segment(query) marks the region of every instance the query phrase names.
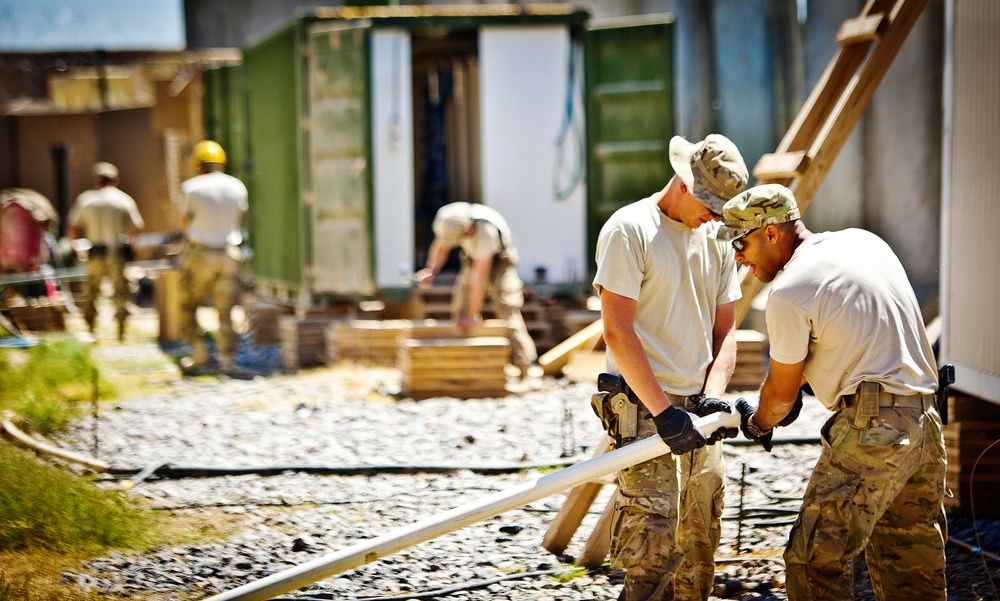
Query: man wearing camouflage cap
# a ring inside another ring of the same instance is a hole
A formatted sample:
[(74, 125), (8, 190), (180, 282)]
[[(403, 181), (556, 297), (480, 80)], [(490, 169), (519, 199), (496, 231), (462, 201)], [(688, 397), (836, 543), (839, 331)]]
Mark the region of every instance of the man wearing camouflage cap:
[(827, 408), (835, 412), (823, 429), (823, 450), (813, 472), (784, 554), (789, 601), (854, 599), (853, 562), (864, 551), (877, 599), (946, 600), (944, 544), (947, 524), (943, 504), (946, 463), (940, 416), (936, 408), (937, 370), (916, 297), (899, 260), (888, 245), (872, 233), (859, 229), (813, 234), (803, 224), (792, 192), (778, 183), (754, 187), (729, 201), (723, 209), (723, 225), (715, 236), (732, 244), (738, 261), (748, 266), (759, 281), (774, 282), (764, 310), (770, 342), (770, 365), (756, 409), (741, 398), (737, 404), (743, 419), (742, 432), (770, 451), (773, 428), (794, 420), (797, 392), (804, 379)]
[(732, 409), (720, 400), (735, 366), (735, 302), (741, 296), (732, 249), (711, 239), (725, 201), (742, 191), (748, 180), (747, 168), (736, 146), (724, 136), (713, 134), (694, 144), (678, 136), (670, 141), (670, 158), (675, 174), (661, 191), (617, 210), (603, 226), (597, 242), (595, 287), (600, 294), (609, 373), (621, 375), (637, 399), (637, 439), (660, 435), (673, 452), (621, 471), (618, 475), (619, 494), (612, 526), (611, 566), (627, 571), (621, 600), (709, 599), (714, 579), (714, 553), (720, 540), (725, 476), (721, 447), (694, 427), (690, 412), (698, 416)]

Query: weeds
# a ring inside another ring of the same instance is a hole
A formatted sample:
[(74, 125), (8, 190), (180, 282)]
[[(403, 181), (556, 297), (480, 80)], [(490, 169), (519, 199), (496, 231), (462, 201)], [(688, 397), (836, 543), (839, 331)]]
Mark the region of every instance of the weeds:
[(152, 540), (146, 533), (153, 519), (149, 514), (119, 492), (99, 489), (86, 480), (43, 462), (33, 455), (6, 443), (0, 443), (0, 480), (5, 484), (0, 489), (0, 550), (15, 550), (36, 547), (68, 552), (104, 547), (136, 548)]
[[(98, 489), (91, 480), (45, 462), (31, 453), (0, 440), (0, 601), (75, 601), (94, 597), (62, 582), (60, 574), (80, 559), (108, 548), (143, 548), (152, 545), (161, 534), (162, 524), (154, 515), (117, 491)], [(17, 416), (13, 419), (28, 430), (48, 434), (67, 428), (79, 414), (81, 403), (92, 399), (95, 377), (103, 399), (113, 397), (115, 392), (111, 384), (98, 377), (87, 346), (75, 340), (45, 341), (29, 349), (10, 349), (0, 352), (0, 412), (11, 411)]]
[[(95, 377), (102, 398), (113, 398), (117, 392), (111, 384), (98, 376), (87, 346), (75, 339), (42, 343), (26, 351), (9, 351), (5, 354), (0, 354), (0, 410), (13, 410), (28, 428), (46, 435), (66, 428), (79, 414), (79, 403), (92, 399)], [(27, 353), (26, 358), (19, 355), (10, 355), (22, 359), (16, 363), (9, 360), (8, 353)]]

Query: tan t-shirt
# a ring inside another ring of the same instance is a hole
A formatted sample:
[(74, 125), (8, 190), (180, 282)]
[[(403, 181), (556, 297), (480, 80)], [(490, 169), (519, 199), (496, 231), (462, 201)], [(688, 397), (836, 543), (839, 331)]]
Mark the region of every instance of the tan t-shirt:
[(475, 226), (471, 235), (461, 237), (458, 245), (471, 260), (482, 259), (502, 253), (513, 263), (517, 264), (518, 256), (513, 235), (506, 220), (493, 208), (477, 203), (456, 202), (443, 206), (437, 213), (433, 227), (437, 236), (444, 242), (440, 232), (441, 224), (447, 219), (454, 216), (473, 220)]
[(86, 238), (94, 245), (103, 245), (113, 247), (127, 243), (127, 235), (131, 230), (138, 231), (144, 227), (144, 222), (132, 197), (118, 188), (111, 186), (107, 186), (97, 189), (87, 190), (79, 195), (67, 218), (68, 223), (78, 228), (80, 236)]
[(771, 357), (778, 362), (793, 364), (805, 359), (804, 373), (817, 397), (828, 408), (835, 409), (840, 396), (853, 393), (862, 381), (878, 381), (889, 392), (900, 394), (926, 394), (935, 391), (937, 370), (918, 304), (903, 267), (889, 246), (876, 235), (861, 229), (815, 234), (800, 244), (772, 286), (765, 310)]
[[(701, 392), (709, 365), (713, 359), (712, 332), (717, 306), (738, 300), (741, 296), (731, 245), (708, 238), (708, 233), (719, 226), (711, 221), (694, 230), (671, 219), (659, 210), (652, 197), (622, 207), (612, 215), (602, 228), (597, 245), (597, 271), (593, 286), (638, 301), (634, 327), (643, 345), (653, 372), (663, 389), (674, 394), (687, 395)], [(620, 373), (609, 351), (608, 370)]]

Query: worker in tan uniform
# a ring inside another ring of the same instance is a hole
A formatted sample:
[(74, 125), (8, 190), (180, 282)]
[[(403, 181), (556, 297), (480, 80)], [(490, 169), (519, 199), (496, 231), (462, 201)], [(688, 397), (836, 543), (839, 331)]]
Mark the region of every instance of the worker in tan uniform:
[[(717, 227), (724, 202), (744, 189), (749, 173), (736, 145), (724, 136), (714, 133), (695, 143), (676, 135), (669, 144), (670, 158), (675, 174), (660, 191), (618, 209), (601, 228), (596, 251), (597, 271), (593, 284), (600, 295), (609, 375), (624, 378), (616, 389), (632, 391), (623, 399), (595, 398), (602, 406), (622, 401), (635, 405), (633, 410), (619, 412), (619, 432), (632, 431), (636, 440), (660, 435), (672, 452), (619, 471), (611, 543), (611, 567), (626, 570), (621, 601), (707, 600), (714, 585), (714, 554), (720, 540), (725, 476), (722, 448), (693, 425), (692, 417), (732, 409), (721, 399), (736, 365), (735, 302), (741, 295), (732, 249), (708, 237)], [(612, 409), (598, 411), (603, 423)]]
[(814, 234), (803, 225), (792, 191), (776, 183), (752, 188), (726, 203), (717, 239), (731, 242), (737, 257), (761, 282), (773, 282), (764, 310), (770, 346), (770, 364), (757, 407), (738, 399), (743, 434), (770, 451), (773, 427), (790, 423), (801, 404), (800, 386), (807, 381), (820, 402), (834, 413), (822, 430), (822, 447), (785, 550), (786, 584), (789, 601), (847, 600), (854, 599), (854, 559), (864, 552), (877, 600), (946, 601), (945, 547), (947, 524), (943, 503), (947, 460), (936, 399), (939, 375), (918, 303), (901, 263), (884, 240), (860, 228)]
[(458, 246), (461, 250), (461, 266), (453, 289), (451, 310), (453, 317), (463, 332), (468, 332), (473, 324), (480, 319), (484, 301), (489, 299), (498, 318), (505, 321), (511, 327), (512, 362), (520, 371), (522, 379), (528, 375), (528, 369), (537, 359), (537, 351), (521, 313), (524, 302), (523, 283), (516, 270), (518, 255), (513, 235), (506, 220), (493, 208), (477, 203), (456, 202), (440, 207), (431, 226), (435, 236), (430, 246), (426, 266), (415, 274), (414, 283), (423, 288), (429, 287), (448, 259), (450, 252)]
[(93, 334), (97, 315), (96, 302), (100, 295), (100, 286), (106, 276), (112, 284), (119, 340), (124, 340), (126, 319), (128, 314), (127, 303), (130, 294), (128, 281), (125, 274), (125, 263), (132, 259), (135, 235), (144, 228), (144, 222), (132, 197), (118, 188), (119, 172), (116, 166), (107, 162), (97, 162), (93, 168), (94, 187), (78, 196), (67, 218), (67, 237), (72, 241), (86, 239), (90, 245), (74, 244), (86, 250), (87, 271), (83, 315), (89, 330)]
[(242, 241), (241, 224), (248, 207), (248, 192), (246, 186), (238, 179), (225, 173), (226, 155), (219, 143), (204, 139), (194, 146), (191, 161), (199, 174), (181, 184), (182, 204), (179, 219), (181, 229), (186, 235), (187, 247), (182, 258), (180, 324), (182, 337), (192, 346), (192, 354), (181, 359), (181, 367), (185, 374), (196, 374), (211, 371), (212, 362), (203, 331), (197, 319), (197, 310), (205, 298), (209, 296), (218, 313), (219, 329), (216, 344), (219, 367), (222, 373), (235, 378), (246, 378), (249, 374), (237, 366), (237, 340), (230, 313), (238, 301), (242, 258), (240, 246)]

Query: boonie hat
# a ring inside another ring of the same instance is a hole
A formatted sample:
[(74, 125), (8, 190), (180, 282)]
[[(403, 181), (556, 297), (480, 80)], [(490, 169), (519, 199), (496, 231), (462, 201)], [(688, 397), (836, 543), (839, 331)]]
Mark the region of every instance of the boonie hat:
[(714, 234), (710, 234), (713, 238), (724, 241), (737, 239), (767, 225), (793, 221), (801, 217), (793, 193), (785, 186), (778, 184), (766, 184), (752, 187), (725, 203), (722, 213), (722, 224)]
[(94, 177), (110, 179), (117, 179), (119, 175), (119, 172), (116, 166), (108, 162), (96, 162), (93, 168)]
[(669, 158), (674, 171), (695, 197), (714, 213), (721, 215), (724, 203), (744, 190), (749, 178), (749, 173), (740, 152), (732, 141), (720, 134), (710, 134), (700, 142), (692, 143), (680, 136), (674, 136), (669, 143)]
[(439, 210), (432, 225), (433, 232), (445, 246), (454, 247), (459, 245), (472, 221), (471, 212), (471, 207), (468, 203), (457, 202), (446, 205)]

